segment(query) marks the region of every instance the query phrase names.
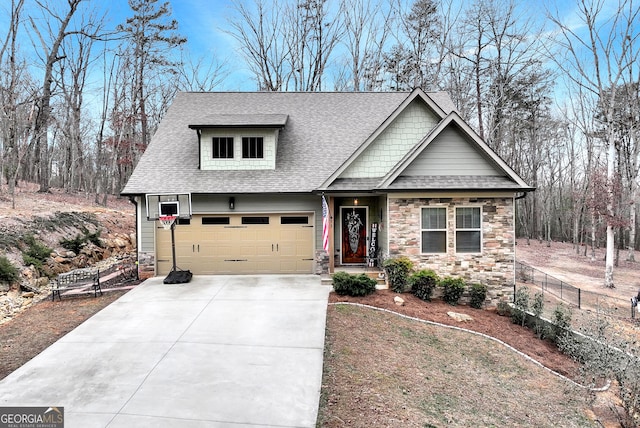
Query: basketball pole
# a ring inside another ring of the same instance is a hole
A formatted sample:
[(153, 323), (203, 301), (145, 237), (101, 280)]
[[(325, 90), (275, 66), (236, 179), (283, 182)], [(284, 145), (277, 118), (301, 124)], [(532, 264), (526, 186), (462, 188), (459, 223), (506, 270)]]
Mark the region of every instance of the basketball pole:
[(175, 238), (174, 230), (176, 225), (177, 219), (173, 222), (171, 226), (171, 236), (172, 256), (172, 260), (173, 264), (172, 268), (172, 272), (175, 272), (177, 269), (176, 257)]

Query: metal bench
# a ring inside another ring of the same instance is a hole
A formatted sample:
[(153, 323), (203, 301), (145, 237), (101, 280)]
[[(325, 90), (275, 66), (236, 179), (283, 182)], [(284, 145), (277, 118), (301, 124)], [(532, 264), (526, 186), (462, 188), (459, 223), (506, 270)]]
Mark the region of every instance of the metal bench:
[[(93, 293), (95, 298), (98, 294), (103, 295), (102, 285), (110, 284), (119, 280), (123, 277), (128, 277), (133, 272), (135, 272), (135, 268), (130, 266), (115, 265), (103, 270), (92, 268), (79, 269), (58, 275), (57, 279), (52, 283), (52, 300), (55, 301), (56, 294), (60, 301), (63, 294), (67, 296)], [(129, 289), (132, 287), (120, 287), (116, 289)], [(104, 290), (112, 290), (108, 288)]]

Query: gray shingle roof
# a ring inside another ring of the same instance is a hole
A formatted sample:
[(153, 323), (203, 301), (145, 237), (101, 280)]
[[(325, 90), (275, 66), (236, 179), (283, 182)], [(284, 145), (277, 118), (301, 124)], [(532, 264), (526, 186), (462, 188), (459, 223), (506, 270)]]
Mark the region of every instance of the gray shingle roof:
[(393, 183), (388, 186), (388, 190), (446, 190), (510, 190), (521, 191), (525, 190), (517, 183), (505, 176), (423, 176), (421, 177), (398, 177)]
[[(321, 185), (380, 125), (410, 94), (406, 92), (351, 92), (347, 93), (327, 92), (239, 92), (193, 93), (178, 93), (158, 129), (122, 192), (124, 194), (162, 193), (242, 193), (309, 192)], [(197, 132), (188, 125), (202, 125), (216, 118), (220, 120), (222, 114), (238, 120), (253, 121), (260, 117), (274, 119), (273, 115), (288, 116), (287, 124), (280, 132), (275, 170), (237, 171), (204, 171), (198, 169), (199, 157)], [(428, 94), (446, 112), (455, 108), (447, 94), (438, 92)]]
[[(315, 93), (275, 92), (223, 92), (219, 93), (179, 93), (170, 108), (124, 189), (122, 194), (169, 193), (306, 193), (318, 189), (363, 143), (411, 95), (406, 92)], [(196, 128), (227, 127), (283, 127), (280, 132), (275, 170), (205, 171), (198, 169), (199, 151)], [(404, 177), (400, 176), (388, 186), (387, 190), (526, 190), (508, 177), (498, 176), (450, 176)], [(360, 179), (337, 179), (326, 189), (330, 191), (369, 191), (380, 187), (383, 177)], [(455, 109), (447, 93), (437, 92), (427, 94), (447, 114)]]
[(189, 127), (194, 129), (214, 127), (270, 127), (277, 128), (285, 126), (288, 118), (288, 114), (216, 114), (205, 117), (200, 123), (194, 124), (190, 124)]

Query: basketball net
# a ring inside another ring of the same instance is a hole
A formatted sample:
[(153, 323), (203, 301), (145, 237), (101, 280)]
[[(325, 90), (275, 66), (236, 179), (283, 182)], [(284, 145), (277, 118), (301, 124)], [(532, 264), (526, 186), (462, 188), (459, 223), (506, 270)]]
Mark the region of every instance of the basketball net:
[(159, 216), (159, 220), (165, 230), (170, 230), (172, 225), (173, 225), (177, 217), (178, 216), (161, 216), (160, 218)]

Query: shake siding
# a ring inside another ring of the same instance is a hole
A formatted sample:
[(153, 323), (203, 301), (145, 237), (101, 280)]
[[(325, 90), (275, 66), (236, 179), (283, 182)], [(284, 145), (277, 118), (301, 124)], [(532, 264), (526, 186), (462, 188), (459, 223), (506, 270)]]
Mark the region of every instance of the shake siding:
[[(276, 149), (276, 130), (270, 129), (257, 129), (247, 128), (235, 129), (231, 128), (226, 130), (221, 129), (209, 130), (203, 130), (201, 136), (201, 170), (248, 170), (275, 169)], [(214, 159), (212, 153), (212, 137), (234, 137), (234, 157), (231, 159)], [(244, 159), (242, 156), (242, 137), (263, 137), (264, 151), (262, 159)]]
[(437, 118), (422, 101), (416, 100), (405, 109), (357, 159), (341, 174), (340, 178), (361, 178), (382, 177), (405, 156), (405, 154), (435, 127), (437, 123)]
[(492, 176), (500, 174), (488, 160), (465, 139), (455, 127), (450, 126), (434, 139), (412, 164), (403, 171), (402, 176), (431, 176), (464, 175)]

